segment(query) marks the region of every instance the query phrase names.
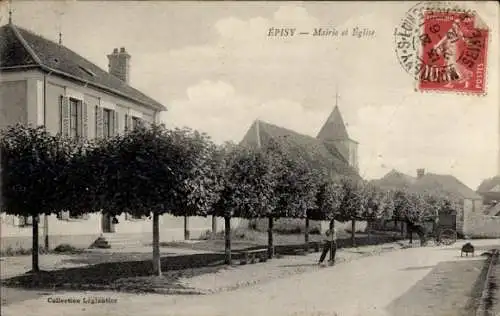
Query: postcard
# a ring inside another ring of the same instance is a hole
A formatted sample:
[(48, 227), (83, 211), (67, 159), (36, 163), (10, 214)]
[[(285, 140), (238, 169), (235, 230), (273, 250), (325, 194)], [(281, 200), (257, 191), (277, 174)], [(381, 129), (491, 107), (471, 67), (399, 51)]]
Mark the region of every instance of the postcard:
[(500, 315), (500, 185), (499, 4), (495, 1), (82, 1), (12, 1), (0, 2), (0, 74), (1, 246), (0, 250), (2, 315), (124, 315), (235, 315), (327, 315), (347, 316)]

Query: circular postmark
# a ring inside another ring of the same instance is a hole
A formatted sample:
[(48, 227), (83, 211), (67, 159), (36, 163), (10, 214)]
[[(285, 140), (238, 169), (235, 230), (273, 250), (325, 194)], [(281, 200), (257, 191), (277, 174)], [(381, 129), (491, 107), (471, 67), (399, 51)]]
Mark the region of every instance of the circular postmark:
[(421, 2), (411, 7), (394, 31), (395, 49), (398, 60), (404, 70), (420, 82), (440, 83), (461, 82), (470, 77), (485, 46), (483, 33), (476, 28), (476, 23), (474, 12), (461, 8), (454, 3), (435, 1), (437, 2)]

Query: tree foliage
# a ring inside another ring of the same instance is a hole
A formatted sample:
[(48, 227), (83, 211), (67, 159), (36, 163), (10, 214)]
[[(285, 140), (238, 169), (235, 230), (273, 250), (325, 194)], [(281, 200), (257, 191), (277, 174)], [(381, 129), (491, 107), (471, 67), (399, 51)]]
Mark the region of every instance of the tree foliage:
[(293, 155), (288, 151), (283, 149), (278, 143), (272, 142), (265, 148), (265, 154), (270, 156), (269, 159), (275, 165), (274, 174), (276, 178), (276, 185), (274, 189), (274, 194), (276, 206), (272, 217), (293, 217), (297, 218), (306, 217), (307, 210), (315, 208), (316, 204), (316, 199), (318, 175), (311, 167), (309, 163), (300, 155)]
[(343, 193), (341, 185), (332, 178), (323, 174), (317, 178), (317, 188), (315, 198), (315, 206), (308, 211), (308, 218), (315, 220), (327, 220), (338, 219), (340, 214), (340, 208), (343, 197)]
[(49, 134), (44, 127), (31, 127), (18, 124), (7, 128), (1, 132), (0, 144), (2, 169), (2, 187), (3, 211), (9, 214), (25, 216), (36, 216), (40, 214), (50, 214), (61, 208), (60, 196), (64, 196), (66, 188), (63, 178), (63, 173), (69, 160), (71, 144), (63, 142), (60, 137)]
[(225, 152), (225, 158), (220, 169), (221, 174), (220, 178), (222, 183), (219, 198), (215, 210), (218, 216), (223, 216), (253, 218), (272, 214), (276, 206), (274, 193), (276, 186), (275, 168), (274, 161), (262, 151), (238, 146), (238, 147), (227, 148)]

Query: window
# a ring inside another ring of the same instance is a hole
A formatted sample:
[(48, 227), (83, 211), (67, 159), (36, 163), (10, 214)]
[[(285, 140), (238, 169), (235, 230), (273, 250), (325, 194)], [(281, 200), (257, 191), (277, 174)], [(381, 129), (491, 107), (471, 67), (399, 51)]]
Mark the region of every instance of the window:
[(57, 219), (60, 220), (66, 221), (75, 220), (86, 220), (90, 218), (90, 215), (87, 213), (79, 215), (73, 215), (68, 211), (62, 211), (57, 213)]
[(132, 117), (132, 129), (134, 129), (134, 130), (140, 125), (141, 121), (140, 119), (136, 117)]
[(143, 220), (147, 218), (147, 216), (139, 215), (141, 216), (131, 214), (129, 213), (125, 213), (125, 220), (132, 221)]
[(22, 227), (27, 226), (31, 226), (32, 224), (32, 217), (30, 216), (19, 216), (19, 226)]
[(113, 135), (114, 126), (113, 121), (114, 115), (113, 111), (108, 109), (104, 109), (103, 112), (103, 136), (105, 137), (109, 137)]
[(97, 104), (95, 107), (95, 133), (96, 137), (98, 136), (99, 124), (99, 107)]
[(82, 112), (81, 114), (82, 109), (81, 102), (75, 99), (70, 98), (69, 102), (70, 112), (70, 125), (69, 123), (70, 135), (72, 137), (81, 137), (82, 135)]

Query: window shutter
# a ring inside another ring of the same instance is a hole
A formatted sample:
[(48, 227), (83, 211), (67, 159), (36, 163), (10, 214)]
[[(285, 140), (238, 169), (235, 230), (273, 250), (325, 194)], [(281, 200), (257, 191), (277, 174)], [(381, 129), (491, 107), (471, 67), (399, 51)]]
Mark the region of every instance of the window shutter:
[(103, 137), (103, 108), (101, 107), (97, 107), (96, 110), (96, 137), (101, 138)]
[(62, 136), (69, 136), (70, 126), (70, 119), (69, 102), (69, 98), (62, 95), (60, 99), (61, 101), (60, 117), (61, 121), (61, 132)]
[(116, 135), (118, 134), (120, 129), (119, 128), (119, 115), (118, 111), (115, 110), (113, 113), (114, 115), (113, 121), (114, 125), (114, 135)]
[(82, 137), (86, 139), (87, 137), (88, 139), (88, 104), (84, 102), (83, 101), (82, 108)]
[(81, 138), (83, 135), (83, 113), (83, 106), (82, 101), (78, 101), (77, 104), (77, 134), (78, 138)]
[(130, 130), (133, 130), (134, 128), (134, 117), (133, 119), (132, 115), (128, 115), (128, 119), (127, 123)]

